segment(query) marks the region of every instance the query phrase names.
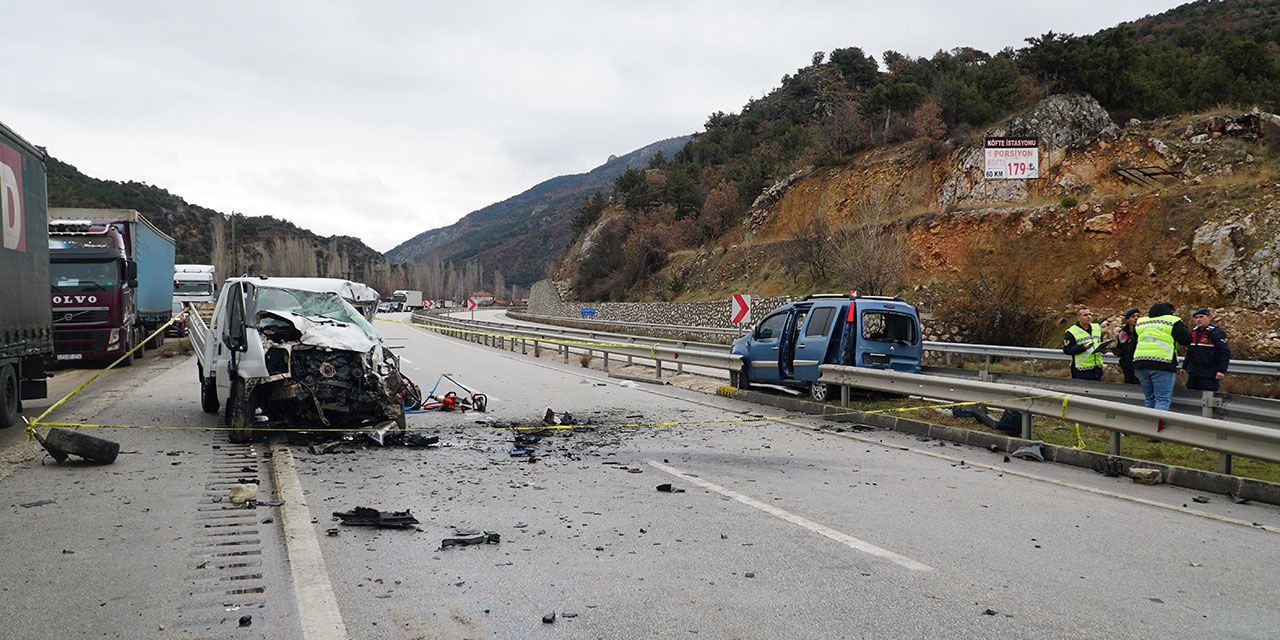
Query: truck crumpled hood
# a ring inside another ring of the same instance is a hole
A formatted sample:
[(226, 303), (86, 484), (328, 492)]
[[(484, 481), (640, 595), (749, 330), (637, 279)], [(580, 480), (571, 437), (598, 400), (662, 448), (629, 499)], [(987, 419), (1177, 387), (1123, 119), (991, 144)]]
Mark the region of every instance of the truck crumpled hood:
[(302, 335), (297, 339), (300, 344), (366, 353), (379, 344), (375, 339), (371, 338), (357, 325), (327, 318), (306, 316), (286, 311), (273, 311), (263, 310), (256, 314), (259, 319), (269, 317), (286, 322), (294, 326)]

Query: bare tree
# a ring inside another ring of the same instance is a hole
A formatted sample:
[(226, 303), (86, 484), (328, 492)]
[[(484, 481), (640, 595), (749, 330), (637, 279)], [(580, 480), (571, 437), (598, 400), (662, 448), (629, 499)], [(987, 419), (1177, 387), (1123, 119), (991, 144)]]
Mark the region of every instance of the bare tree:
[(851, 288), (868, 295), (886, 295), (892, 293), (901, 284), (904, 273), (915, 256), (902, 230), (893, 230), (885, 224), (881, 208), (869, 198), (853, 209), (846, 224), (832, 234), (832, 273)]
[(820, 214), (804, 220), (793, 222), (786, 228), (787, 246), (780, 259), (793, 280), (798, 280), (801, 275), (807, 275), (811, 282), (820, 283), (826, 280), (839, 246), (832, 242), (832, 233), (830, 225)]

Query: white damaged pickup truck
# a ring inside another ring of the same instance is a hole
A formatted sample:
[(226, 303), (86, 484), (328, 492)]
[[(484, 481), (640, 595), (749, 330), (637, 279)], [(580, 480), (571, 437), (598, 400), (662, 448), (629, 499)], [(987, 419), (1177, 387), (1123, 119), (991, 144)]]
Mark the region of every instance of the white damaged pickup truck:
[(190, 340), (197, 353), (202, 409), (215, 414), (222, 405), (231, 443), (248, 442), (271, 428), (307, 428), (349, 429), (390, 426), (404, 430), (405, 418), (401, 395), (403, 386), (398, 359), (384, 344), (365, 316), (344, 299), (342, 281), (336, 279), (245, 277), (228, 279), (223, 286), (209, 327), (196, 313), (190, 316)]

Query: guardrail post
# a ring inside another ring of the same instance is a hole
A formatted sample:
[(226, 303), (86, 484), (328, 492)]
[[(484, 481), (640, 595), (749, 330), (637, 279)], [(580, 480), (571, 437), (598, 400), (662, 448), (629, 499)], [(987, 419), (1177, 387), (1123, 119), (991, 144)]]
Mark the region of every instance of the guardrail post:
[(987, 355), (988, 356), (984, 356), (984, 364), (983, 369), (980, 376), (980, 380), (984, 382), (991, 382), (991, 375), (990, 371), (991, 363), (991, 356)]
[(841, 395), (841, 404), (842, 408), (849, 408), (850, 391), (848, 386), (840, 385)]
[(655, 358), (655, 379), (661, 379), (662, 369), (662, 361)]
[[(1206, 418), (1213, 418), (1215, 406), (1213, 391), (1202, 391), (1202, 416)], [(1219, 453), (1217, 469), (1219, 473), (1230, 475), (1232, 473), (1233, 461), (1233, 455), (1225, 453)]]
[(1032, 430), (1032, 416), (1030, 412), (1023, 411), (1021, 415), (1021, 424), (1022, 438), (1028, 440), (1033, 439)]
[(603, 359), (603, 370), (607, 373), (609, 369), (609, 353), (606, 349), (606, 351), (602, 351)]
[(521, 355), (527, 355), (527, 340), (522, 337), (520, 341), (521, 347)]
[(679, 362), (677, 362), (677, 374), (683, 374), (684, 372), (683, 367), (683, 363)]
[(562, 348), (564, 363), (568, 364), (569, 360), (569, 349), (567, 344), (562, 344)]
[(1116, 456), (1121, 455), (1121, 433), (1117, 431), (1111, 431), (1109, 438), (1109, 453)]

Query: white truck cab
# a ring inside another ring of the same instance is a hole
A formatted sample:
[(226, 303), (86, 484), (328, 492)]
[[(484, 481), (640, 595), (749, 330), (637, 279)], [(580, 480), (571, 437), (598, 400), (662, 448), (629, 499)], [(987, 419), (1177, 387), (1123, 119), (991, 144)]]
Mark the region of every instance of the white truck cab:
[(384, 346), (369, 320), (348, 301), (349, 296), (369, 297), (376, 308), (377, 294), (371, 288), (344, 280), (320, 278), (273, 278), (263, 277), (229, 278), (223, 285), (209, 327), (196, 315), (191, 316), (190, 339), (199, 357), (202, 409), (216, 413), (222, 404), (231, 442), (248, 442), (258, 433), (274, 426), (315, 424), (322, 427), (355, 428), (390, 422), (403, 430), (405, 421), (400, 392), (403, 386), (397, 357)]

